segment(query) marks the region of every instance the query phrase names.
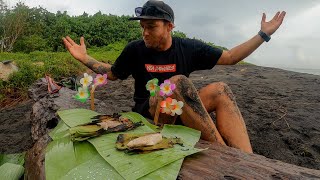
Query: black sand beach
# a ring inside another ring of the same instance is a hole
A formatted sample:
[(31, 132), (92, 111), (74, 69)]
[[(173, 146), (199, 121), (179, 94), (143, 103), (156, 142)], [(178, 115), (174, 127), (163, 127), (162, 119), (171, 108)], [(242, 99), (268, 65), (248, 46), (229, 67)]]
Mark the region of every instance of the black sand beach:
[[(213, 82), (217, 82), (222, 81), (228, 84), (236, 97), (237, 102), (245, 120), (254, 151), (254, 153), (285, 162), (309, 168), (320, 170), (320, 96), (319, 92), (320, 88), (320, 76), (293, 72), (279, 69), (247, 65), (236, 65), (234, 66), (216, 66), (212, 70), (202, 71), (198, 71), (191, 74), (190, 78), (198, 89)], [(33, 146), (30, 130), (31, 128), (30, 121), (30, 113), (33, 102), (30, 100), (13, 108), (2, 110), (0, 112), (0, 153), (13, 153), (25, 151)], [(98, 89), (96, 93), (96, 98), (110, 104), (118, 111), (130, 111), (134, 103), (132, 99), (133, 93), (133, 78), (127, 80), (113, 82), (109, 81), (107, 86), (103, 89)]]

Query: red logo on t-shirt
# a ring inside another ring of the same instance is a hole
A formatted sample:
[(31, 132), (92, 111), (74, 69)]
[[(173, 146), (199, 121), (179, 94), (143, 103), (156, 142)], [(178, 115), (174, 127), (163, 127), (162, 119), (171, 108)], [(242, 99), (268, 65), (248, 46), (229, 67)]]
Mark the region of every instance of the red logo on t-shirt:
[(167, 72), (176, 72), (176, 64), (159, 65), (146, 64), (145, 63), (145, 67), (148, 72), (166, 73)]

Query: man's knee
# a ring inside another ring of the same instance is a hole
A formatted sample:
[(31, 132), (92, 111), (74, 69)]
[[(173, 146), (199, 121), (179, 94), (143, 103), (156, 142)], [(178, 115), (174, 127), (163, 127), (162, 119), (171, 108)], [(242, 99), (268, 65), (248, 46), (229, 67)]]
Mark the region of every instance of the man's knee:
[(176, 90), (174, 92), (175, 95), (179, 94), (183, 96), (190, 96), (192, 93), (193, 97), (196, 93), (197, 95), (197, 91), (192, 82), (186, 76), (182, 75), (177, 75), (170, 78), (170, 82), (175, 84), (176, 86)]
[(170, 78), (170, 80), (171, 83), (177, 84), (181, 82), (186, 82), (191, 83), (191, 82), (186, 76), (182, 75), (176, 75)]
[(230, 87), (225, 83), (223, 82), (216, 82), (218, 83), (213, 83), (208, 86), (208, 90), (211, 94), (212, 98), (216, 99), (220, 97), (228, 97), (232, 100), (234, 100), (234, 97)]

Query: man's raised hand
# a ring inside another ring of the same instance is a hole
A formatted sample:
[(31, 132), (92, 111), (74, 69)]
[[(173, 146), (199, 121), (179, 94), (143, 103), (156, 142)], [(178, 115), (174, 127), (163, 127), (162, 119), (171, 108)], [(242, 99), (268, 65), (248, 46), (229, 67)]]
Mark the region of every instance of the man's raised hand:
[(76, 44), (69, 36), (66, 36), (63, 40), (65, 46), (72, 56), (76, 59), (82, 62), (86, 60), (87, 59), (87, 55), (86, 46), (84, 42), (84, 37), (81, 37), (80, 40), (80, 45)]
[(282, 23), (284, 18), (286, 14), (285, 10), (280, 13), (281, 12), (277, 12), (273, 19), (268, 22), (266, 22), (266, 15), (264, 12), (263, 14), (261, 22), (261, 30), (265, 33), (270, 36), (279, 28)]

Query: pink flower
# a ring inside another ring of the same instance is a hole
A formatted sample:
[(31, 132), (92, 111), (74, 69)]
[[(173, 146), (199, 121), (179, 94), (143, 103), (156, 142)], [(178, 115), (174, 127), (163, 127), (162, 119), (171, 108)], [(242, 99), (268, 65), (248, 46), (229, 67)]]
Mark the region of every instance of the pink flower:
[(101, 75), (102, 74), (97, 74), (94, 80), (94, 85), (97, 86), (101, 86), (107, 84), (107, 74)]
[(164, 83), (163, 82), (160, 86), (160, 95), (163, 96), (171, 96), (173, 94), (173, 90), (176, 88), (175, 84), (171, 84), (170, 80), (165, 80)]

